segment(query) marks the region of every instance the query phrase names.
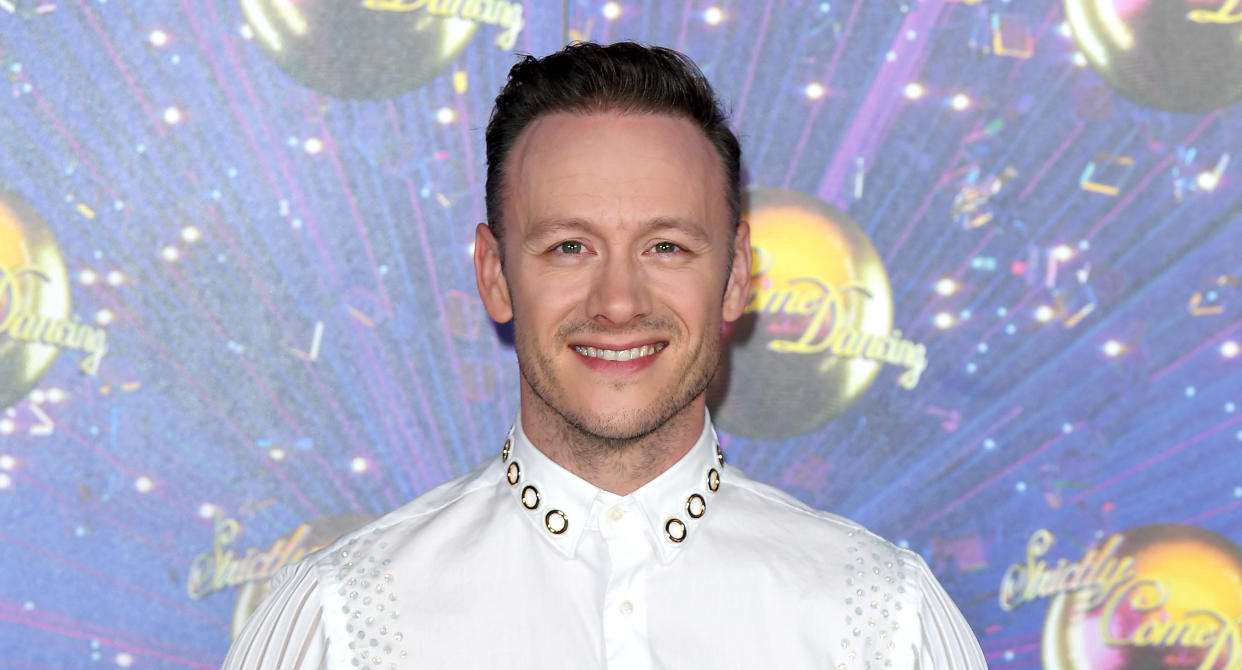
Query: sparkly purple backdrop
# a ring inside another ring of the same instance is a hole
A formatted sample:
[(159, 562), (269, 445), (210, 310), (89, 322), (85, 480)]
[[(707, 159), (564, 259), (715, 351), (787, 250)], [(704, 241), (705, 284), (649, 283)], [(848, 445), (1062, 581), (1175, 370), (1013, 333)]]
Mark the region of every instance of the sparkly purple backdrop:
[[(79, 373), (76, 354), (64, 352), (30, 395), (0, 413), (0, 666), (8, 668), (216, 668), (228, 647), (237, 588), (190, 597), (195, 558), (213, 552), (216, 518), (239, 521), (233, 551), (268, 548), (300, 524), (346, 514), (378, 515), (495, 455), (516, 408), (515, 358), (477, 303), (470, 254), (474, 223), (483, 219), (483, 125), (514, 55), (494, 43), (501, 28), (483, 24), (455, 58), (421, 87), (385, 100), (341, 99), (304, 87), (265, 51), (236, 1), (0, 0), (0, 182), (32, 204), (53, 232), (71, 280), (72, 312), (107, 331), (108, 351), (96, 376)], [(851, 517), (923, 554), (972, 624), (993, 668), (1039, 668), (1043, 605), (1003, 611), (996, 599), (1002, 577), (1037, 529), (1052, 528), (1070, 558), (1105, 534), (1148, 523), (1190, 523), (1242, 542), (1242, 220), (1242, 191), (1231, 157), (1242, 149), (1242, 104), (1189, 115), (1145, 107), (1113, 91), (1078, 52), (1061, 2), (1050, 0), (947, 2), (906, 0), (527, 2), (516, 51), (547, 54), (570, 38), (641, 41), (681, 48), (700, 64), (729, 106), (744, 146), (749, 184), (808, 192), (851, 214), (874, 243), (892, 283), (895, 325), (928, 347), (929, 367), (913, 391), (883, 375), (848, 412), (810, 434), (776, 440), (724, 435), (728, 462), (817, 506)]]

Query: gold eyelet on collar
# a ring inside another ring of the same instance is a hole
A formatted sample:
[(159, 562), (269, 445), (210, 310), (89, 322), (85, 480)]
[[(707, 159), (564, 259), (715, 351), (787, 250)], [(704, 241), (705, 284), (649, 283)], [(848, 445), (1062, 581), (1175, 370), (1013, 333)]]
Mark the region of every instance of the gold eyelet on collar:
[(723, 453), (718, 442), (715, 445), (715, 452), (717, 461), (719, 465), (723, 465), (724, 458)]
[(678, 519), (674, 518), (670, 518), (666, 523), (665, 529), (667, 538), (674, 543), (679, 543), (683, 541), (688, 533), (684, 523)]
[(533, 510), (539, 506), (539, 494), (536, 488), (533, 486), (528, 485), (523, 490), (521, 494), (521, 502), (526, 509)]
[(703, 516), (706, 510), (706, 504), (702, 496), (696, 493), (689, 495), (686, 504), (686, 510), (688, 515), (692, 518), (697, 519)]
[(502, 451), (502, 461), (507, 461), (509, 457), (511, 449), (511, 440), (506, 438)]
[(714, 468), (709, 470), (707, 478), (707, 484), (709, 491), (714, 493), (719, 489), (720, 481), (719, 472)]
[(568, 528), (568, 521), (566, 516), (561, 510), (553, 509), (548, 512), (545, 516), (545, 524), (548, 531), (555, 535), (563, 534)]
[(516, 485), (520, 478), (520, 465), (515, 461), (509, 464), (506, 473), (506, 478), (510, 485)]

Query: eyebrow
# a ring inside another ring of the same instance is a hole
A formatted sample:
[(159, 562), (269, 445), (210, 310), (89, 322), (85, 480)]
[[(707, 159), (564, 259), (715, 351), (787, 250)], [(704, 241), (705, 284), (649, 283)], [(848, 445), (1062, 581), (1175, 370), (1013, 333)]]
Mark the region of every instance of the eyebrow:
[(673, 230), (684, 233), (700, 243), (706, 244), (710, 242), (710, 238), (703, 226), (697, 223), (674, 218), (669, 218), (659, 217), (648, 222), (645, 230), (653, 232), (660, 230)]
[(590, 231), (592, 227), (589, 223), (581, 219), (554, 219), (541, 221), (532, 226), (530, 238), (535, 239), (552, 236), (565, 231)]
[[(698, 242), (705, 244), (710, 243), (710, 238), (705, 229), (699, 224), (685, 220), (671, 217), (657, 217), (647, 221), (641, 225), (640, 233), (648, 233), (666, 230), (678, 231), (689, 236)], [(530, 238), (537, 240), (553, 236), (567, 231), (592, 233), (596, 232), (596, 226), (591, 222), (583, 219), (571, 218), (569, 219), (553, 219), (541, 221), (533, 226)]]

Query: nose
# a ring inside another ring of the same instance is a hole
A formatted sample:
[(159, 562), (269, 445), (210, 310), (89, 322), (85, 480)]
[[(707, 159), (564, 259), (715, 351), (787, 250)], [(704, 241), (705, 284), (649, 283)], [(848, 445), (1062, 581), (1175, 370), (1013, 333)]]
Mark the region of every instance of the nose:
[(652, 306), (649, 287), (640, 261), (622, 254), (612, 254), (602, 262), (593, 278), (586, 307), (591, 318), (604, 325), (623, 326), (650, 315)]

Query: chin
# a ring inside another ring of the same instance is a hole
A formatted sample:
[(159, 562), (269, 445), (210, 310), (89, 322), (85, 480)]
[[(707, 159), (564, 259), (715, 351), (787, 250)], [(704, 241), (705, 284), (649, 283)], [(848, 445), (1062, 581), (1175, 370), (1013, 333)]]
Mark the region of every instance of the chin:
[[(543, 408), (545, 415), (557, 416), (565, 428), (586, 436), (619, 443), (640, 439), (657, 431), (693, 403), (703, 391), (714, 367), (714, 359), (707, 365), (684, 366), (671, 359), (657, 361), (657, 367), (628, 378), (611, 378), (583, 370), (579, 361), (571, 359), (569, 364), (534, 347), (526, 348), (522, 339), (518, 338), (518, 364), (524, 386)], [(663, 367), (677, 368), (681, 372), (671, 373)]]
[(608, 440), (626, 441), (641, 438), (655, 431), (666, 424), (668, 420), (683, 408), (670, 406), (666, 404), (655, 403), (647, 404), (637, 407), (619, 409), (614, 405), (598, 411), (587, 410), (562, 414), (575, 428), (582, 432)]

